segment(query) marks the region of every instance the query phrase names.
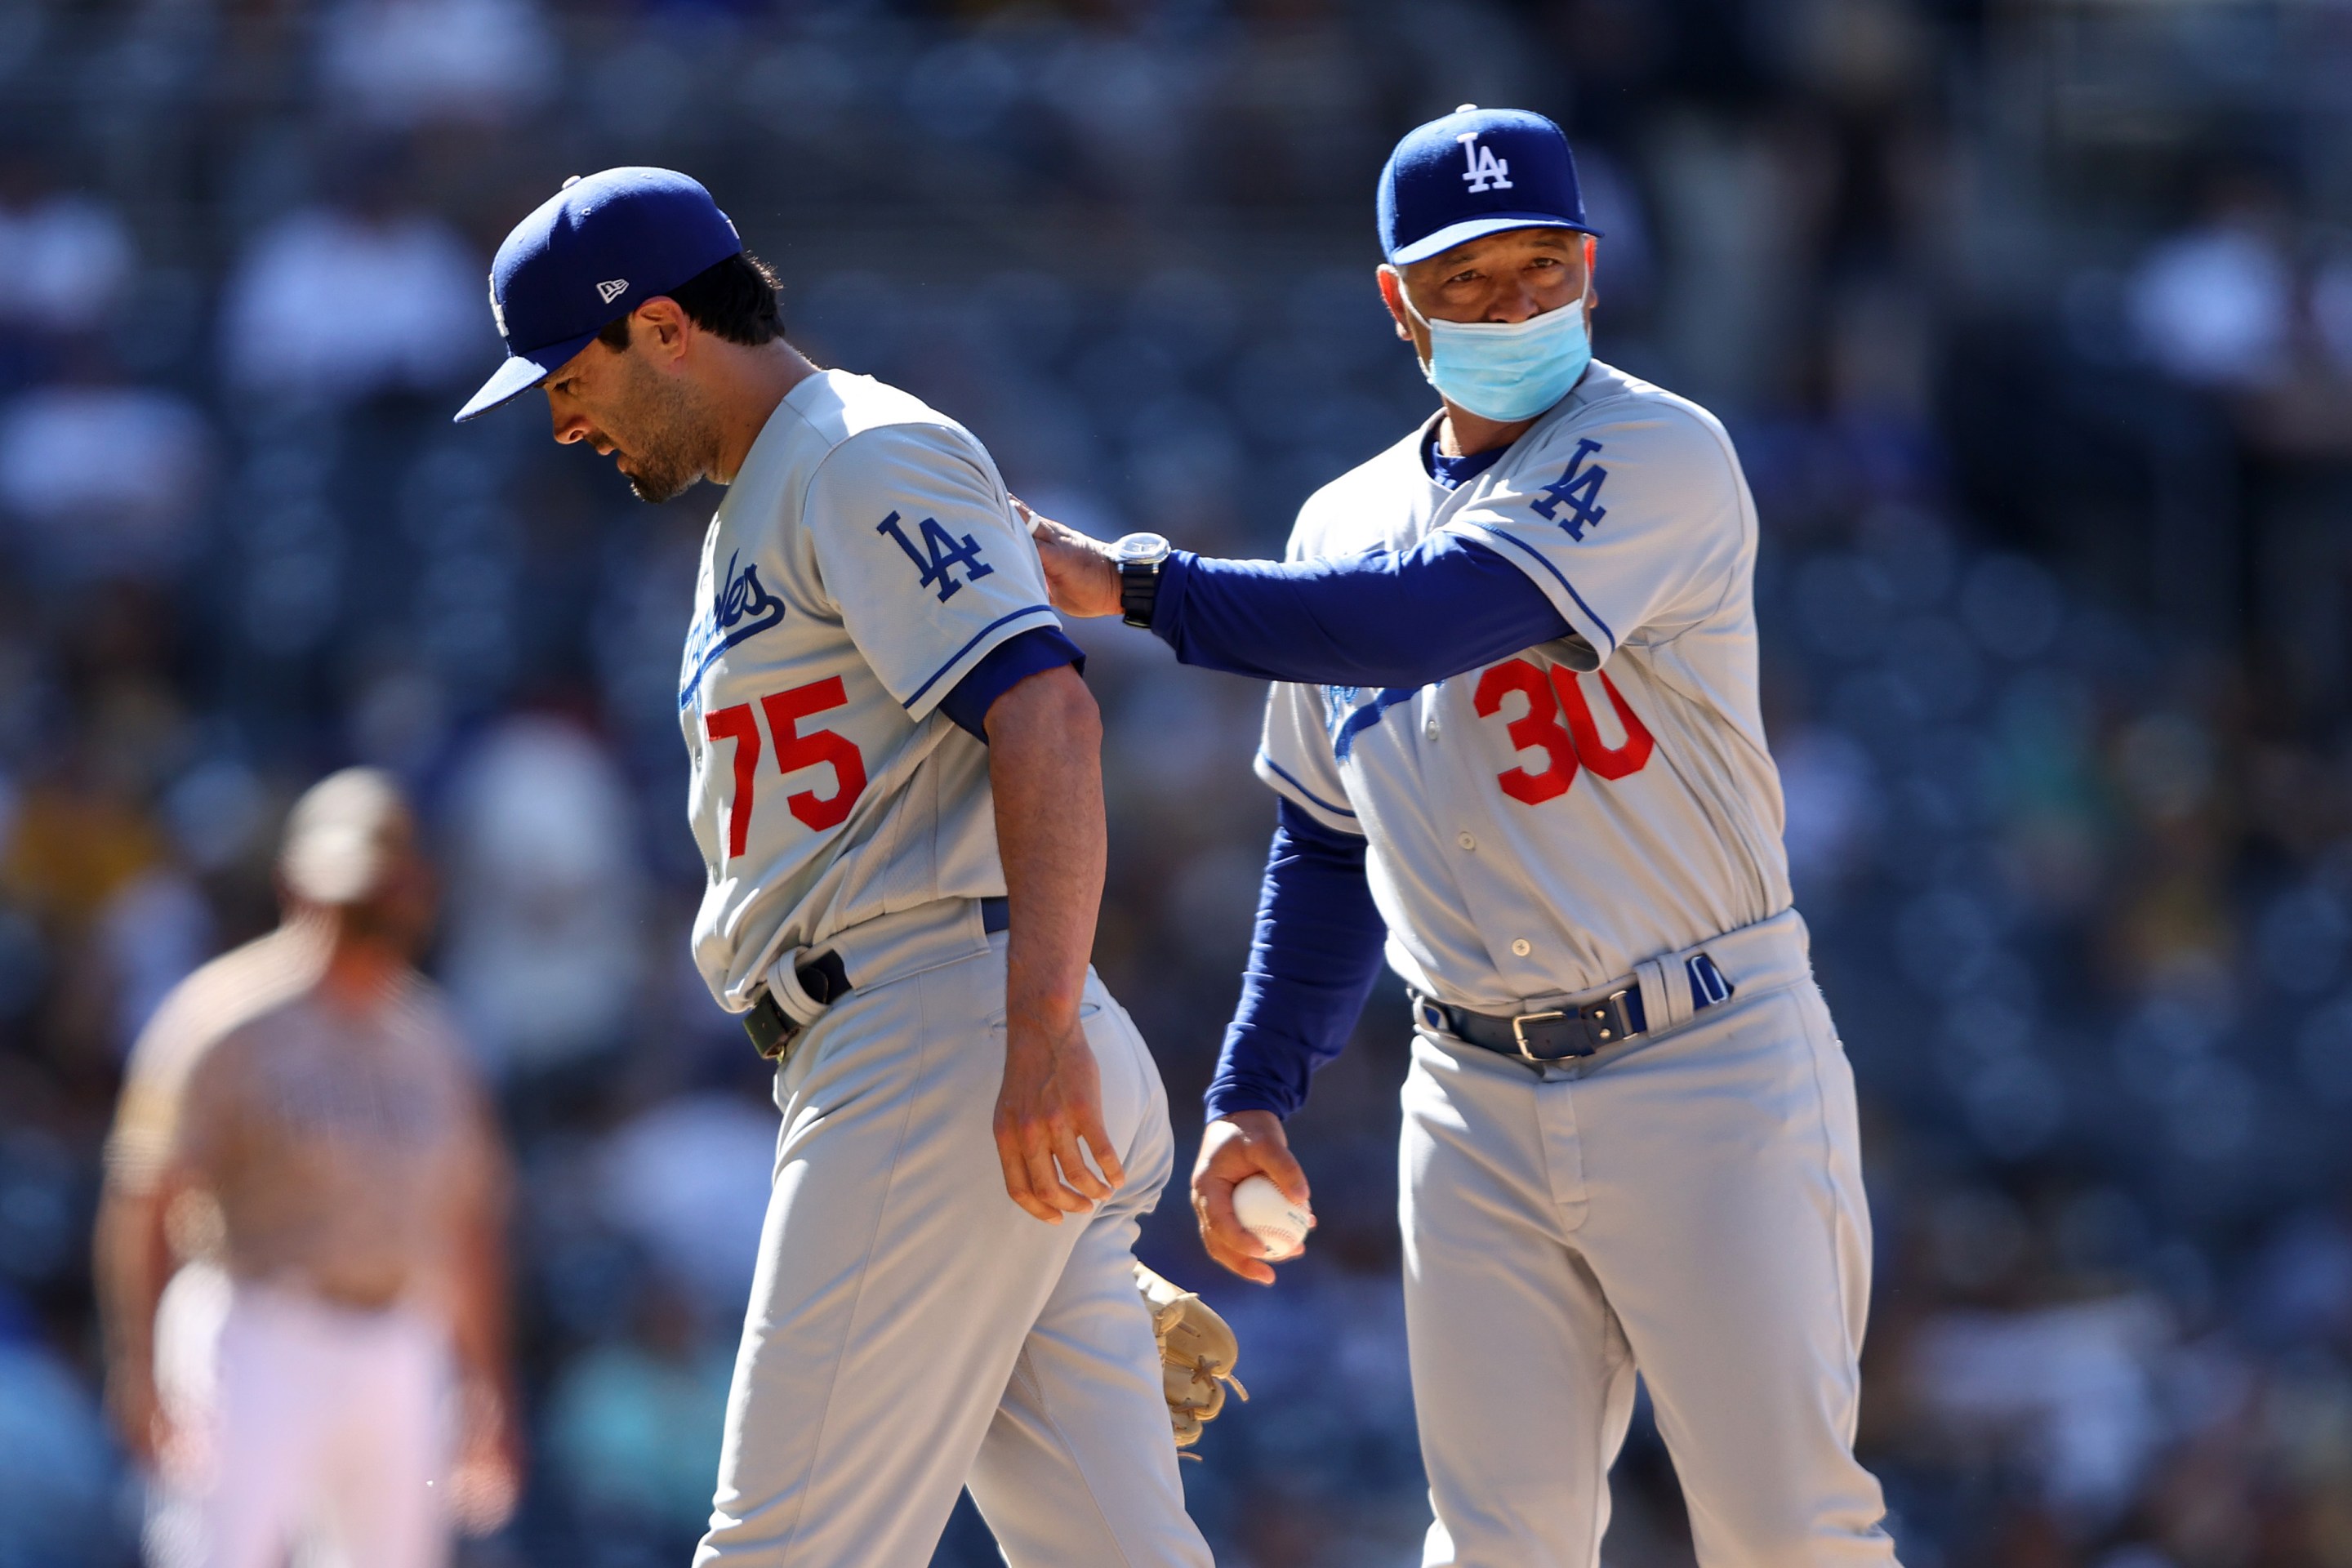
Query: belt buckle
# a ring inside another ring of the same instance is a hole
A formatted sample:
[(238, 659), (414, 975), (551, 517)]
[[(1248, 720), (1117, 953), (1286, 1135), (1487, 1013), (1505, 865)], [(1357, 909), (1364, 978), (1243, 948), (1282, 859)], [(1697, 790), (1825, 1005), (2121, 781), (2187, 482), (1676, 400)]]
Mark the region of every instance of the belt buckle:
[(781, 1060), (787, 1056), (801, 1028), (782, 1009), (771, 994), (763, 992), (759, 1002), (743, 1016), (743, 1025), (759, 1056), (769, 1060)]
[(1567, 1018), (1570, 1015), (1560, 1009), (1545, 1012), (1517, 1015), (1511, 1019), (1512, 1036), (1519, 1055), (1529, 1063), (1537, 1064), (1562, 1059), (1559, 1058), (1538, 1057), (1529, 1049), (1526, 1032), (1527, 1025), (1549, 1023)]

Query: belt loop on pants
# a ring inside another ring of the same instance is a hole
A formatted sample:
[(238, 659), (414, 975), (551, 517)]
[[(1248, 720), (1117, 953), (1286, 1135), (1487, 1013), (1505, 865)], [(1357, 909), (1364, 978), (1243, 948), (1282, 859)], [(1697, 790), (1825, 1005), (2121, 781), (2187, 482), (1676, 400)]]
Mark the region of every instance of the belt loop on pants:
[(1654, 1027), (1660, 1030), (1672, 1028), (1688, 1021), (1695, 1010), (1688, 988), (1671, 985), (1666, 976), (1674, 955), (1660, 955), (1636, 965), (1635, 974)]

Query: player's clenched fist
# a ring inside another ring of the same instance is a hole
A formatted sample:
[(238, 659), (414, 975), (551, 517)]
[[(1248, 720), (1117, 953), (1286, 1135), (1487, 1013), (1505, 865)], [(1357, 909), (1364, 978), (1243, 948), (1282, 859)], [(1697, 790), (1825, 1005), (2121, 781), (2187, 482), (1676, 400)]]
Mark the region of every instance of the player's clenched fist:
[(1004, 1076), (992, 1126), (1009, 1196), (1025, 1211), (1046, 1223), (1058, 1224), (1064, 1213), (1082, 1213), (1111, 1196), (1126, 1177), (1103, 1122), (1097, 1065), (1082, 1026), (1074, 1016), (1065, 1025), (1008, 1024)]
[(1281, 1121), (1265, 1110), (1241, 1110), (1208, 1122), (1192, 1179), (1192, 1198), (1204, 1247), (1212, 1258), (1237, 1275), (1261, 1284), (1273, 1284), (1276, 1275), (1269, 1263), (1298, 1256), (1304, 1245), (1273, 1255), (1244, 1226), (1234, 1213), (1234, 1188), (1253, 1174), (1265, 1174), (1294, 1203), (1306, 1206), (1311, 1195), (1303, 1170), (1290, 1152)]

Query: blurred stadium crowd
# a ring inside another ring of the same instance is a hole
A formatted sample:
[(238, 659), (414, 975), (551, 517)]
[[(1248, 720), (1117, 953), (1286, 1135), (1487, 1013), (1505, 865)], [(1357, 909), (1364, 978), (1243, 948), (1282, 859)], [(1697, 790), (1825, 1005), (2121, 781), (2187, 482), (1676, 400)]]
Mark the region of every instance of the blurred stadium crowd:
[[(1099, 533), (1148, 525), (1194, 549), (1273, 554), (1307, 491), (1397, 437), (1431, 406), (1370, 289), (1372, 176), (1396, 133), (1463, 100), (1541, 108), (1569, 125), (1601, 228), (1600, 354), (1717, 407), (1738, 436), (1767, 528), (1758, 593), (1798, 889), (1864, 1090), (1879, 1270), (1864, 1433), (1911, 1568), (2343, 1568), (2352, 1547), (2352, 8), (2333, 5), (1907, 0), (1096, 0), (1092, 3), (688, 0), (14, 0), (0, 6), (0, 1566), (129, 1562), (139, 1505), (97, 1408), (87, 1233), (121, 1056), (161, 993), (201, 959), (272, 923), (268, 853), (286, 802), (347, 761), (394, 768), (425, 800), (448, 893), (436, 963), (498, 1086), (524, 1178), (515, 1236), (534, 1470), (521, 1518), (473, 1560), (619, 1568), (682, 1561), (703, 1513), (775, 1129), (758, 1062), (690, 971), (683, 938), (702, 872), (686, 829), (672, 683), (709, 492), (646, 510), (599, 465), (551, 447), (530, 405), (457, 431), (448, 416), (498, 353), (481, 281), (496, 237), (569, 173), (649, 161), (696, 173), (785, 278), (793, 334), (821, 361), (898, 381), (973, 426), (1038, 508)], [(1216, 1426), (1188, 1480), (1223, 1562), (1268, 1568), (1412, 1563), (1425, 1515), (1404, 1375), (1392, 1207), (1402, 999), (1386, 990), (1296, 1125), (1323, 1216), (1313, 1255), (1263, 1294), (1213, 1279), (1177, 1196), (1146, 1232), (1146, 1258), (1231, 1312), (1255, 1400)], [(1097, 958), (1160, 1055), (1183, 1134), (1233, 998), (1272, 801), (1247, 774), (1260, 695), (1249, 682), (1178, 670), (1150, 638), (1082, 626), (1106, 714), (1114, 863)], [(1606, 1556), (1613, 1568), (1689, 1562), (1668, 1460), (1638, 1420)], [(967, 1516), (940, 1561), (993, 1560)]]

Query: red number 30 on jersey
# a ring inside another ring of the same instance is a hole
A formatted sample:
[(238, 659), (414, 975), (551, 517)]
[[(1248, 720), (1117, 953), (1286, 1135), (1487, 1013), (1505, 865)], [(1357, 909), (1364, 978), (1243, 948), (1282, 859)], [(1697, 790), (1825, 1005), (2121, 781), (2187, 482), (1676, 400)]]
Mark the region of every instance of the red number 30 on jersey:
[(1570, 790), (1580, 765), (1602, 779), (1616, 780), (1643, 770), (1654, 750), (1654, 738), (1603, 671), (1597, 677), (1613, 710), (1624, 739), (1612, 748), (1602, 740), (1579, 676), (1558, 664), (1540, 668), (1526, 659), (1515, 658), (1485, 670), (1474, 693), (1474, 710), (1480, 717), (1494, 717), (1515, 692), (1526, 700), (1526, 712), (1507, 721), (1505, 733), (1517, 752), (1543, 752), (1548, 765), (1537, 773), (1518, 765), (1498, 774), (1496, 783), (1506, 795), (1530, 806), (1558, 797)]

